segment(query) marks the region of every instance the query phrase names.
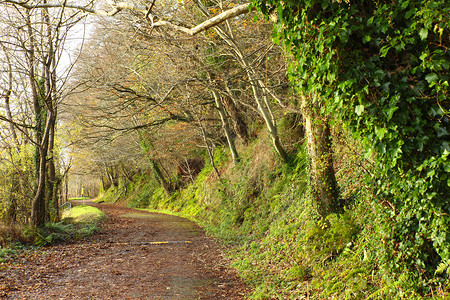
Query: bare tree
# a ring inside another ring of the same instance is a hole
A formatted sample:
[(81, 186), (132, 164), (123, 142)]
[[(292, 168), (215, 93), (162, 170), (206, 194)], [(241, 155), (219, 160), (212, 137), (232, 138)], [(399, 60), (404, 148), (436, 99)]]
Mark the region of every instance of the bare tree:
[(21, 101), (20, 105), (15, 105), (14, 110), (18, 111), (23, 110), (25, 114), (18, 114), (20, 120), (14, 117), (11, 109), (6, 110), (10, 112), (2, 119), (13, 125), (15, 142), (19, 145), (18, 130), (24, 138), (24, 144), (34, 144), (35, 178), (34, 194), (31, 204), (31, 216), (30, 221), (33, 226), (41, 226), (46, 220), (57, 218), (58, 202), (57, 192), (60, 181), (58, 174), (55, 146), (56, 127), (58, 114), (58, 106), (63, 96), (62, 90), (67, 74), (58, 74), (58, 65), (67, 32), (70, 27), (80, 20), (78, 11), (72, 14), (66, 14), (64, 8), (56, 9), (45, 8), (37, 10), (30, 8), (14, 8), (2, 6), (5, 31), (1, 41), (4, 52), (8, 52), (9, 77), (14, 79), (22, 93), (7, 93), (8, 103), (12, 96), (17, 97), (17, 101)]

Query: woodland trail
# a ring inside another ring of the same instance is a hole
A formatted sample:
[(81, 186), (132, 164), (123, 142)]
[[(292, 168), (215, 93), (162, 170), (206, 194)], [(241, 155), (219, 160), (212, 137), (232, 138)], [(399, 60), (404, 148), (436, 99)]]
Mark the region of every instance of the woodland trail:
[(219, 246), (212, 238), (206, 236), (201, 228), (194, 223), (182, 218), (163, 214), (145, 212), (116, 205), (93, 204), (108, 214), (108, 220), (103, 223), (101, 232), (85, 240), (53, 246), (21, 254), (12, 261), (0, 264), (0, 298), (7, 299), (243, 299), (248, 289), (238, 278), (234, 270), (228, 268)]

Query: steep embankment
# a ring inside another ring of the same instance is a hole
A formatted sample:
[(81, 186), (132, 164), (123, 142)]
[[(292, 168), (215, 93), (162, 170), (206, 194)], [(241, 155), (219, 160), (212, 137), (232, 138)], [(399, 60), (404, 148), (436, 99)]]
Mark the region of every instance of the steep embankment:
[[(376, 200), (368, 180), (370, 162), (357, 154), (362, 152), (356, 142), (340, 133), (334, 141), (336, 173), (345, 209), (338, 214), (332, 214), (322, 220), (315, 211), (308, 186), (308, 158), (305, 150), (301, 146), (296, 156), (287, 165), (280, 162), (266, 137), (257, 139), (247, 147), (240, 147), (241, 162), (234, 166), (226, 154), (226, 149), (216, 149), (215, 162), (222, 176), (219, 180), (208, 162), (195, 181), (179, 191), (173, 192), (170, 197), (165, 197), (163, 190), (150, 178), (144, 177), (129, 185), (126, 193), (122, 192), (122, 199), (131, 206), (168, 211), (193, 218), (214, 235), (219, 237), (231, 245), (231, 249), (228, 253), (240, 275), (254, 289), (250, 297), (254, 299), (347, 299), (419, 299), (436, 296), (441, 300), (449, 293), (443, 278), (443, 284), (430, 284), (423, 288), (418, 288), (420, 284), (413, 280), (415, 273), (410, 271), (398, 272), (393, 271), (390, 249), (396, 246), (390, 244), (396, 241), (389, 235), (396, 221), (387, 214), (386, 202)], [(118, 190), (110, 190), (108, 194), (117, 199)], [(399, 260), (404, 267), (412, 268)]]

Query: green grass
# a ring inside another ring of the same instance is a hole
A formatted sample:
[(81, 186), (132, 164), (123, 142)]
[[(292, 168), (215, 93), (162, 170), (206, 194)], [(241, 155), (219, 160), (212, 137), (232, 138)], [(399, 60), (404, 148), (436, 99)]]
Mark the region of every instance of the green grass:
[(62, 219), (71, 219), (73, 222), (78, 223), (96, 223), (102, 220), (106, 217), (105, 213), (93, 206), (80, 205), (74, 207), (69, 210), (65, 211), (62, 216)]
[(43, 226), (39, 228), (34, 228), (25, 226), (21, 227), (4, 226), (0, 226), (0, 262), (6, 258), (13, 257), (19, 253), (24, 249), (37, 246), (48, 246), (56, 243), (65, 242), (70, 242), (88, 237), (99, 231), (99, 223), (105, 219), (106, 215), (100, 210), (94, 207), (81, 205), (74, 207), (63, 213), (63, 217), (61, 221), (56, 223), (47, 223)]
[(76, 197), (67, 199), (70, 201), (79, 200), (87, 200), (92, 198), (87, 196), (86, 196), (84, 197)]

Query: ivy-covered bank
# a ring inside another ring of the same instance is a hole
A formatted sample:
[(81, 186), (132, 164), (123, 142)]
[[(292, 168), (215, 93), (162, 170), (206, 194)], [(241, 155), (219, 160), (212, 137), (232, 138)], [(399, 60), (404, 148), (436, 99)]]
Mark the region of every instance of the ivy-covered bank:
[(255, 0), (254, 5), (266, 16), (275, 14), (277, 19), (274, 29), (274, 37), (291, 56), (289, 75), (299, 94), (308, 99), (309, 105), (320, 111), (320, 115), (343, 119), (346, 126), (350, 128), (355, 138), (363, 140), (366, 150), (366, 155), (375, 157), (373, 180), (376, 184), (376, 202), (384, 205), (381, 214), (389, 219), (385, 227), (376, 232), (383, 244), (380, 254), (384, 269), (403, 274), (408, 270), (412, 275), (411, 280), (424, 283), (435, 274), (441, 274), (444, 279), (450, 270), (450, 196), (449, 129), (450, 125), (449, 112), (449, 37), (450, 5), (448, 1), (319, 1), (315, 0), (295, 1)]

